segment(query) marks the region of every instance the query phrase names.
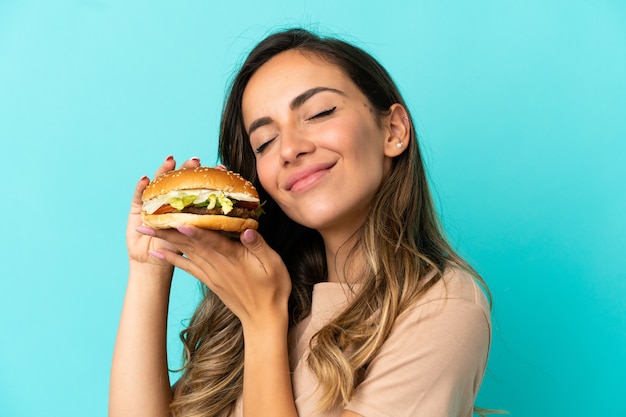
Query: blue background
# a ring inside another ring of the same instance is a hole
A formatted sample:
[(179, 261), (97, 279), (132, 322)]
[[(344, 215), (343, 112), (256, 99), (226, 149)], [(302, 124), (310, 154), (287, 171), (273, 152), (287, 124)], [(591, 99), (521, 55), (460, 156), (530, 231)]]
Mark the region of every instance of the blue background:
[[(531, 0), (299, 1), (288, 0), (219, 2), (201, 1), (0, 1), (0, 182), (0, 233), (0, 416), (106, 416), (110, 360), (126, 281), (125, 220), (134, 185), (143, 174), (151, 175), (168, 153), (180, 160), (198, 155), (207, 166), (215, 163), (218, 122), (227, 82), (244, 55), (261, 37), (278, 28), (299, 25), (353, 41), (378, 57), (396, 79), (416, 119), (441, 214), (450, 237), (487, 280), (494, 295), (494, 339), (488, 372), (479, 396), (480, 406), (508, 409), (515, 416), (626, 416), (626, 273), (624, 269), (626, 242), (626, 3), (618, 0), (575, 1)], [(169, 347), (176, 367), (180, 352), (176, 335), (197, 299), (195, 281), (178, 272), (172, 294)]]

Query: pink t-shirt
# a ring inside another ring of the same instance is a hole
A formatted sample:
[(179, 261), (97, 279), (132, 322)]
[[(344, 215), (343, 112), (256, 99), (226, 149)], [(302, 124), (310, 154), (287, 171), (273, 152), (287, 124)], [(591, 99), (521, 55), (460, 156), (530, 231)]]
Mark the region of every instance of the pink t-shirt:
[[(483, 292), (469, 274), (450, 268), (441, 280), (434, 286), (412, 307), (399, 316), (388, 339), (370, 365), (363, 381), (357, 388), (354, 396), (345, 408), (366, 417), (413, 417), (417, 416), (438, 417), (471, 417), (475, 398), (483, 378), (489, 351), (491, 332), (489, 305)], [(311, 315), (296, 326), (289, 335), (293, 389), (299, 417), (339, 417), (344, 408), (325, 413), (317, 412), (319, 394), (315, 377), (309, 371), (306, 361), (310, 337), (344, 308), (351, 298), (349, 287), (341, 284), (324, 282), (314, 286)], [(241, 400), (232, 417), (242, 416)]]

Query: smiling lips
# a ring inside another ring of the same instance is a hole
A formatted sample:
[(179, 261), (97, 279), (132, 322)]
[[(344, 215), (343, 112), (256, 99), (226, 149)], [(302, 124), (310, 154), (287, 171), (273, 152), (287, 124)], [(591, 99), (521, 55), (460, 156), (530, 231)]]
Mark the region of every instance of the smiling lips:
[(328, 163), (320, 163), (308, 165), (304, 168), (297, 171), (289, 176), (284, 186), (287, 191), (294, 192), (303, 191), (327, 174), (330, 169), (334, 166), (336, 162), (332, 162)]

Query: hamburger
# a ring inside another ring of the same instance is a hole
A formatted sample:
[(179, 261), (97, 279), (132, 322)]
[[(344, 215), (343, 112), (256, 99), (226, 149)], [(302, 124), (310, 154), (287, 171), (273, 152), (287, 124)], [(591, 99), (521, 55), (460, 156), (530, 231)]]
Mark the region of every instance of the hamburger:
[(191, 225), (207, 229), (229, 232), (241, 232), (246, 229), (257, 229), (259, 217), (262, 211), (258, 194), (254, 186), (238, 174), (230, 171), (206, 167), (175, 169), (159, 176), (149, 183), (143, 192), (141, 217), (144, 224), (157, 229), (174, 228), (181, 225)]

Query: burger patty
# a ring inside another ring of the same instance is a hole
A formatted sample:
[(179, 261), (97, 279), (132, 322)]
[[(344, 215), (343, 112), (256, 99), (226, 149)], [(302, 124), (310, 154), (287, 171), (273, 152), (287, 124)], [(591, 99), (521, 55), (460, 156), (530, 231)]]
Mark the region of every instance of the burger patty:
[[(207, 207), (200, 207), (188, 206), (184, 208), (179, 212), (186, 213), (202, 215), (224, 215), (223, 210), (219, 208), (208, 209)], [(258, 220), (258, 215), (254, 210), (238, 207), (233, 207), (233, 209), (225, 216), (241, 218), (245, 219), (250, 218)]]

